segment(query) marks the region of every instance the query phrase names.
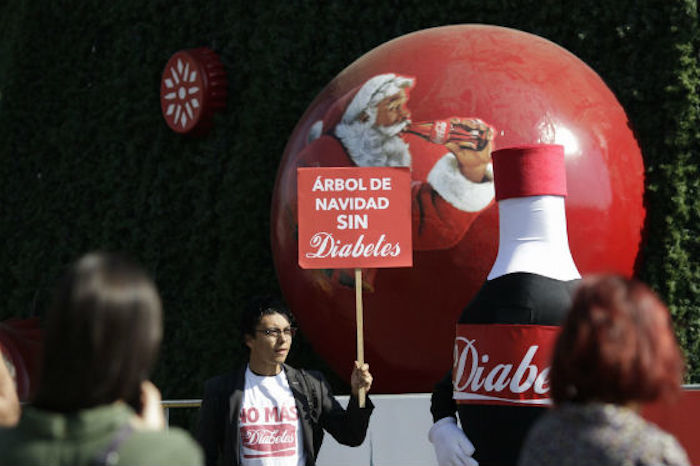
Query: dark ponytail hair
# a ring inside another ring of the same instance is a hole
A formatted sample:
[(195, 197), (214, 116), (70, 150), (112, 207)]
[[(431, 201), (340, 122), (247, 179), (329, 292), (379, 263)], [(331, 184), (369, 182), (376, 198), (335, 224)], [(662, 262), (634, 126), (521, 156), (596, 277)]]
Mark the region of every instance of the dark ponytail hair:
[(34, 403), (38, 408), (60, 412), (71, 412), (123, 400), (133, 405), (138, 403), (141, 382), (147, 379), (155, 362), (162, 337), (162, 305), (155, 284), (139, 266), (118, 255), (102, 253), (94, 253), (84, 256), (73, 265), (58, 284), (46, 322), (43, 364), (40, 381)]

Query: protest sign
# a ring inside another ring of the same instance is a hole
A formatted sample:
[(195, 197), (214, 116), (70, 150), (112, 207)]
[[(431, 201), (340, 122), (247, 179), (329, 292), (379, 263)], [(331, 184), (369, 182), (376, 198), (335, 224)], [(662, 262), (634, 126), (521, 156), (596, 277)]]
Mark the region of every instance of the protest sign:
[(346, 167), (342, 168), (297, 168), (299, 266), (305, 269), (403, 267), (410, 267), (412, 263), (410, 182), (410, 172), (408, 168), (372, 167)]

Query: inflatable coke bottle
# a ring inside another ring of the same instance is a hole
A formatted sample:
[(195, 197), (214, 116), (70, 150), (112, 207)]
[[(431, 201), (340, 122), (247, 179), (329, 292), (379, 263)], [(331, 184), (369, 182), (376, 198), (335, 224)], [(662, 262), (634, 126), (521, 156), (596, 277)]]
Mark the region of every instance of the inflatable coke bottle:
[(439, 458), (438, 445), (441, 437), (435, 431), (440, 420), (457, 412), (465, 435), (474, 447), (473, 457), (481, 466), (516, 464), (519, 451), (528, 430), (549, 404), (549, 361), (558, 329), (570, 307), (574, 289), (581, 278), (569, 250), (565, 211), (566, 182), (563, 147), (558, 145), (527, 145), (500, 149), (493, 153), (496, 198), (499, 206), (499, 248), (496, 260), (482, 288), (463, 311), (457, 323), (452, 370), (445, 379), (437, 384), (433, 393), (431, 411), (436, 422), (430, 433)]

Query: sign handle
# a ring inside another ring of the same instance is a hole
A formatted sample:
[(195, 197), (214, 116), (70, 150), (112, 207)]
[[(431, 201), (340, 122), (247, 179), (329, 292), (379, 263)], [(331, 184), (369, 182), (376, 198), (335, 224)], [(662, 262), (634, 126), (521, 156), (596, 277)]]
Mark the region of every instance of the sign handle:
[[(361, 366), (364, 364), (363, 325), (363, 315), (362, 292), (362, 273), (360, 268), (355, 268), (355, 284), (356, 306), (357, 345), (357, 360)], [(360, 388), (358, 394), (358, 402), (360, 409), (365, 407), (366, 390), (364, 388)]]

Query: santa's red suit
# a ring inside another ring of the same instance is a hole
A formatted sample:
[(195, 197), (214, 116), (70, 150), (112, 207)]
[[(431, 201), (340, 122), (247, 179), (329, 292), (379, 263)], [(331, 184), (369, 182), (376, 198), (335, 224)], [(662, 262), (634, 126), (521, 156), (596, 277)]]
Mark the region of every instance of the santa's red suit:
[[(435, 422), (429, 434), (440, 464), (474, 464), (474, 459), (482, 466), (516, 464), (521, 445), (529, 428), (549, 404), (549, 369), (551, 353), (558, 329), (570, 307), (573, 293), (581, 277), (569, 252), (564, 203), (566, 191), (563, 147), (554, 145), (531, 145), (498, 150), (493, 153), (496, 195), (499, 205), (499, 253), (486, 282), (460, 316), (456, 329), (453, 368), (435, 387), (430, 408)], [(457, 426), (455, 416), (458, 412), (463, 432)]]
[[(299, 153), (298, 166), (410, 166), (412, 174), (412, 220), (414, 250), (430, 250), (450, 248), (459, 242), (478, 215), (493, 202), (494, 193), (492, 180), (486, 179), (482, 182), (471, 182), (460, 173), (457, 158), (442, 145), (433, 143), (414, 134), (400, 131), (381, 146), (371, 147), (368, 134), (378, 135), (377, 131), (372, 129), (376, 116), (372, 107), (380, 98), (389, 96), (402, 89), (406, 90), (413, 86), (413, 79), (391, 74), (382, 74), (374, 77), (336, 102), (313, 130), (318, 133), (311, 136), (311, 142)], [(359, 112), (367, 112), (369, 120), (361, 123), (356, 120)]]

